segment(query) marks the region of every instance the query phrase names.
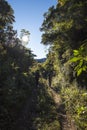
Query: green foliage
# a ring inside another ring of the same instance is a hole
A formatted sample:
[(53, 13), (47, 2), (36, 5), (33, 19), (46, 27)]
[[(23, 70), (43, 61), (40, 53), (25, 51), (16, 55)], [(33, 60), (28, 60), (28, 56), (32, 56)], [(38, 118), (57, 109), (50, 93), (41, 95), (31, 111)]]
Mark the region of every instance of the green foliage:
[[(5, 46), (7, 47), (4, 50), (4, 47), (0, 44), (1, 53), (0, 54), (0, 91), (1, 95), (0, 102), (0, 123), (0, 128), (3, 129), (8, 129), (10, 130), (13, 126), (18, 116), (18, 114), (23, 106), (29, 94), (31, 95), (34, 84), (34, 80), (32, 75), (28, 72), (30, 67), (33, 65), (33, 59), (31, 55), (27, 56), (25, 52), (27, 51), (22, 52), (23, 54), (21, 58), (25, 58), (23, 59), (21, 59), (21, 65), (19, 58), (21, 56), (20, 52), (19, 54), (20, 48), (19, 47), (19, 51), (14, 50), (14, 48)], [(23, 65), (24, 63), (25, 65), (25, 66)], [(19, 57), (17, 56), (19, 55)], [(28, 64), (26, 64), (27, 62)], [(29, 60), (29, 63), (28, 62)]]
[(13, 10), (6, 0), (1, 0), (0, 3), (0, 29), (1, 29), (7, 25), (8, 23), (12, 24), (14, 21), (14, 15), (13, 17), (14, 11)]
[[(77, 75), (81, 76), (80, 75), (81, 73), (86, 72), (87, 68), (86, 58), (85, 52), (86, 54), (87, 47), (83, 45), (87, 38), (87, 24), (86, 20), (87, 18), (87, 14), (84, 12), (87, 12), (87, 3), (86, 1), (78, 0), (80, 1), (70, 0), (72, 1), (66, 0), (59, 0), (57, 5), (54, 7), (49, 8), (48, 10), (49, 11), (44, 14), (44, 20), (41, 27), (41, 31), (43, 32), (42, 37), (42, 43), (45, 45), (50, 45), (51, 51), (53, 53), (54, 53), (55, 60), (53, 64), (53, 65), (56, 70), (56, 74), (58, 74), (58, 83), (59, 81), (62, 87), (65, 84), (69, 84), (69, 82), (72, 82), (74, 78), (76, 78), (75, 72), (76, 70)], [(72, 55), (73, 52), (74, 54), (74, 58), (72, 59), (75, 63), (70, 65), (68, 61), (71, 59)], [(79, 48), (84, 48), (85, 49), (79, 50), (77, 49)], [(85, 75), (84, 75), (82, 79), (83, 81), (85, 77), (86, 79)], [(78, 79), (78, 83), (82, 80), (80, 79), (82, 78)], [(73, 71), (73, 66), (75, 66), (75, 70), (74, 69)], [(84, 84), (83, 87), (85, 84), (83, 83), (80, 85)], [(84, 57), (83, 55), (82, 53), (84, 53)], [(83, 46), (84, 47), (81, 47), (79, 46)], [(87, 81), (85, 81), (86, 82), (87, 84)], [(73, 51), (74, 49), (74, 53)], [(80, 55), (79, 53), (80, 51)], [(64, 82), (66, 83), (63, 83)]]
[[(77, 0), (70, 0), (72, 1), (66, 0), (59, 0), (57, 5), (54, 7), (49, 8), (48, 10), (49, 11), (44, 14), (44, 20), (41, 27), (41, 31), (43, 32), (42, 37), (42, 44), (46, 45), (50, 45), (51, 51), (49, 48), (49, 52), (51, 52), (55, 56), (50, 58), (50, 62), (51, 64), (54, 59), (54, 61), (51, 68), (48, 67), (47, 70), (50, 70), (52, 67), (52, 71), (56, 69), (56, 78), (57, 76), (56, 82), (57, 86), (63, 88), (62, 93), (65, 103), (66, 110), (68, 114), (72, 116), (71, 117), (70, 121), (74, 119), (79, 130), (86, 130), (87, 128), (87, 107), (86, 109), (87, 104), (87, 100), (82, 96), (86, 91), (78, 89), (77, 86), (73, 87), (69, 84), (72, 84), (75, 79), (78, 85), (82, 87), (84, 86), (87, 87), (87, 40), (84, 39), (87, 39), (87, 1)], [(72, 57), (72, 53), (74, 54), (73, 58), (70, 57)], [(74, 74), (77, 73), (77, 76)], [(48, 56), (48, 60), (49, 62), (49, 58)], [(72, 62), (72, 64), (69, 63)], [(50, 66), (49, 63), (48, 66)]]
[(12, 130), (12, 128), (17, 119), (20, 112), (20, 111), (29, 95), (31, 95), (33, 86), (35, 85), (33, 76), (32, 75), (29, 71), (29, 69), (33, 66), (34, 60), (34, 55), (33, 55), (31, 50), (26, 48), (21, 44), (20, 45), (20, 41), (17, 37), (17, 31), (14, 30), (12, 24), (14, 22), (14, 18), (13, 14), (14, 12), (10, 5), (9, 5), (7, 1), (3, 0), (0, 0), (0, 96), (1, 94), (0, 101), (0, 129), (7, 129)]
[(86, 39), (83, 43), (83, 46), (82, 44), (78, 50), (74, 50), (73, 53), (73, 58), (71, 58), (70, 62), (73, 62), (71, 63), (75, 62), (76, 64), (75, 68), (73, 69), (77, 72), (77, 76), (79, 76), (83, 71), (87, 71), (87, 41)]
[(43, 67), (42, 74), (43, 78), (47, 79), (48, 80), (48, 84), (50, 88), (52, 84), (52, 80), (55, 74), (54, 63), (54, 58), (55, 58), (53, 53), (51, 52), (50, 52), (47, 57), (47, 60), (44, 62)]
[(54, 121), (53, 122), (48, 124), (46, 123), (42, 126), (44, 127), (40, 129), (43, 130), (60, 130), (60, 125), (58, 121), (56, 120)]
[(13, 10), (6, 0), (0, 0), (0, 43), (4, 43), (6, 41), (5, 36), (6, 38), (6, 31), (8, 27), (12, 25), (12, 24), (15, 20), (14, 19), (14, 11)]
[(56, 107), (54, 106), (54, 102), (52, 98), (48, 92), (48, 89), (45, 82), (44, 83), (43, 85), (41, 81), (40, 84), (41, 87), (37, 88), (37, 99), (36, 103), (37, 101), (36, 107), (34, 107), (34, 111), (35, 109), (37, 113), (37, 117), (36, 118), (32, 117), (34, 118), (34, 123), (32, 124), (35, 124), (35, 128), (39, 130), (48, 130), (46, 129), (50, 130), (54, 130), (56, 129), (60, 130), (60, 125), (58, 119), (58, 114), (56, 110)]
[[(56, 130), (54, 129), (60, 130), (60, 125), (58, 121), (58, 114), (56, 110), (55, 105), (52, 99), (48, 93), (46, 85), (48, 80), (50, 88), (54, 78), (56, 82), (54, 80), (55, 88), (59, 87), (61, 91), (62, 87), (62, 94), (67, 113), (71, 116), (71, 120), (74, 119), (79, 130), (87, 130), (87, 95), (86, 90), (81, 90), (76, 87), (69, 86), (72, 84), (74, 76), (73, 75), (75, 69), (76, 72), (79, 78), (84, 71), (87, 75), (87, 40), (83, 40), (87, 38), (87, 2), (80, 0), (78, 1), (74, 0), (68, 1), (70, 0), (59, 0), (57, 5), (50, 8), (44, 15), (44, 20), (41, 29), (44, 33), (42, 35), (42, 43), (46, 45), (50, 45), (50, 47), (46, 62), (39, 64), (35, 62), (34, 57), (31, 50), (23, 46), (20, 41), (17, 37), (17, 32), (13, 29), (12, 24), (14, 21), (14, 15), (13, 17), (14, 12), (10, 5), (5, 0), (1, 0), (0, 3), (0, 62), (0, 92), (1, 96), (0, 101), (0, 129), (7, 129), (12, 130), (12, 127), (14, 127), (15, 122), (18, 117), (22, 107), (24, 106), (27, 98), (29, 98), (30, 107), (29, 108), (30, 111), (29, 116), (30, 125), (39, 130)], [(29, 30), (28, 32), (24, 28), (21, 32), (21, 38), (25, 35), (30, 35)], [(82, 78), (83, 82), (83, 86), (85, 86), (84, 81), (87, 83), (86, 75), (85, 75), (79, 79), (78, 78), (79, 82)], [(39, 80), (38, 85), (36, 85), (36, 75), (39, 74)], [(72, 53), (72, 49), (74, 57), (71, 59)], [(71, 67), (68, 61), (72, 62)], [(76, 68), (73, 69), (73, 63)]]
[(65, 106), (67, 114), (69, 115), (71, 119), (69, 120), (74, 120), (75, 123), (79, 130), (84, 130), (82, 129), (86, 130), (87, 128), (87, 94), (86, 90), (82, 90), (78, 89), (75, 85), (74, 87), (67, 88), (63, 88), (61, 92), (62, 92), (62, 97), (64, 101)]

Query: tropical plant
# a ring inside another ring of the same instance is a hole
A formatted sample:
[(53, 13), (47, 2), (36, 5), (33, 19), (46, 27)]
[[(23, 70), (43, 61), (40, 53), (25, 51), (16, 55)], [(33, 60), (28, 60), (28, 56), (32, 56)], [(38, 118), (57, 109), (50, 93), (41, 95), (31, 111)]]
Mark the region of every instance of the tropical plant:
[(83, 71), (87, 72), (87, 40), (83, 41), (83, 44), (80, 46), (78, 50), (73, 50), (73, 58), (70, 59), (70, 62), (75, 63), (76, 63), (74, 70), (77, 72), (77, 76), (79, 76)]

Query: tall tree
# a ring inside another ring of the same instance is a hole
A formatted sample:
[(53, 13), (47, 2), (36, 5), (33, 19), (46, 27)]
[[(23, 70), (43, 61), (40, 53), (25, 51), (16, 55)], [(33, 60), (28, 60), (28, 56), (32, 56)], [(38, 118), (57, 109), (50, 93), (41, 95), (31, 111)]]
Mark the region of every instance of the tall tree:
[(14, 12), (13, 10), (6, 0), (0, 0), (0, 27), (1, 29), (5, 27), (6, 25), (11, 24), (14, 22), (14, 14), (13, 16)]
[(4, 38), (5, 40), (4, 36), (5, 38), (5, 33), (7, 29), (7, 27), (11, 25), (15, 20), (14, 19), (14, 11), (13, 10), (6, 0), (0, 0), (0, 43), (3, 42), (5, 42)]
[[(55, 55), (56, 53), (57, 60), (61, 63), (60, 68), (61, 71), (62, 69), (62, 74), (63, 72), (67, 74), (67, 68), (69, 68), (68, 72), (70, 72), (70, 68), (72, 71), (72, 66), (70, 67), (68, 63), (68, 61), (72, 55), (73, 51), (73, 49), (78, 49), (85, 39), (87, 39), (87, 1), (83, 0), (70, 0), (72, 1), (66, 0), (59, 0), (57, 5), (54, 7), (49, 8), (48, 13), (47, 11), (44, 15), (44, 20), (41, 29), (44, 33), (42, 35), (42, 43), (46, 45), (50, 45), (52, 49), (52, 51), (56, 52)], [(73, 77), (72, 76), (73, 73), (69, 74), (69, 77)]]

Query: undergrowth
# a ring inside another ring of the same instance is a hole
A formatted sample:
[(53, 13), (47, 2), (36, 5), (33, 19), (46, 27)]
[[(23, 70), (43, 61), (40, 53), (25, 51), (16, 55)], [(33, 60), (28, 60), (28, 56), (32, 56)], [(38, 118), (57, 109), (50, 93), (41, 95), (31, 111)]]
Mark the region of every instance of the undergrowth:
[(75, 123), (78, 129), (79, 130), (87, 130), (87, 91), (85, 89), (83, 90), (75, 86), (69, 86), (71, 87), (64, 88), (63, 87), (61, 91), (63, 102), (65, 105), (66, 113), (70, 115), (71, 121), (72, 119)]

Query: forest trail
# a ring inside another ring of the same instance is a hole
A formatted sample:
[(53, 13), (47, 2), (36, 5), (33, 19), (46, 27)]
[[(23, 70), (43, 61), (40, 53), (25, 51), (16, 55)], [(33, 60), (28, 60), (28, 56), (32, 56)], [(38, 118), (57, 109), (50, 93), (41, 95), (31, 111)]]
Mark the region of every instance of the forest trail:
[[(19, 117), (16, 122), (13, 129), (11, 130), (37, 130), (36, 126), (34, 125), (37, 125), (33, 123), (33, 119), (37, 117), (38, 116), (37, 113), (34, 108), (36, 107), (37, 101), (37, 90), (36, 88), (33, 92), (33, 94), (31, 95), (34, 95), (30, 97), (32, 98), (27, 99), (27, 101), (25, 103), (24, 107), (21, 111), (19, 115)], [(62, 105), (62, 101), (60, 95), (61, 94), (59, 94), (54, 90), (52, 88), (48, 88), (49, 93), (54, 101), (55, 103), (56, 110), (58, 114), (58, 118), (61, 126), (61, 130), (77, 130), (71, 122), (70, 123), (67, 117), (65, 112), (64, 111), (64, 106)]]
[(68, 114), (67, 116), (64, 109), (64, 104), (63, 106), (60, 94), (58, 94), (53, 88), (49, 88), (51, 89), (48, 91), (50, 91), (55, 103), (56, 107), (59, 117), (59, 121), (61, 126), (61, 130), (77, 130), (77, 129), (74, 124), (73, 122), (70, 122)]

